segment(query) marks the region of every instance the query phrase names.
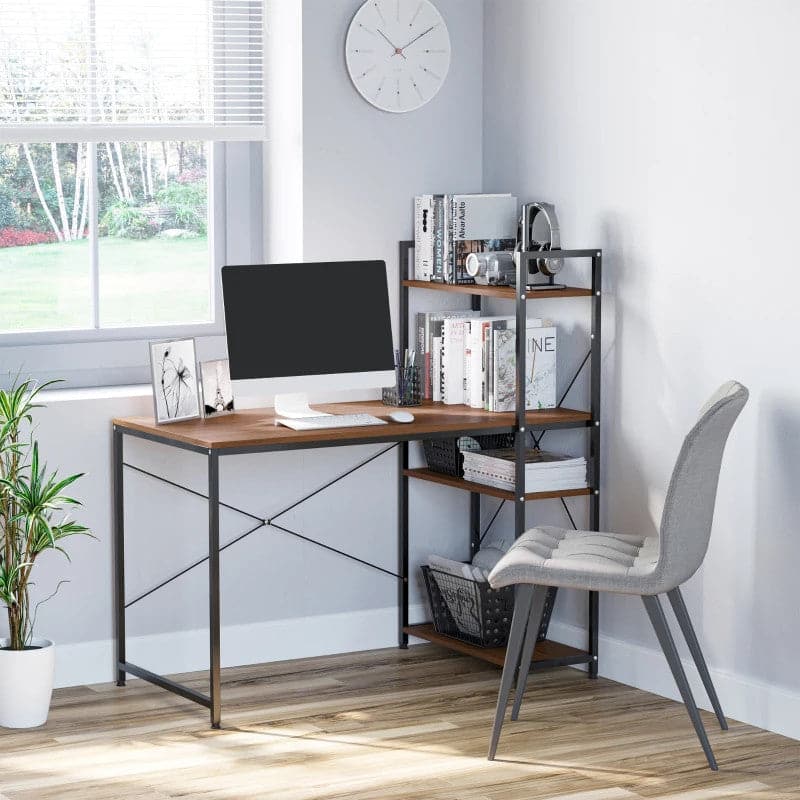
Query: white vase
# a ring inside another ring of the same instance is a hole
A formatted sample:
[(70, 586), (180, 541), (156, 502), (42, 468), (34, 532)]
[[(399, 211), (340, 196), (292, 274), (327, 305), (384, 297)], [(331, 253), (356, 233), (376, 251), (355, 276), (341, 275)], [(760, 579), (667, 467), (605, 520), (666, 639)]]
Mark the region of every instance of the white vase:
[[(54, 680), (55, 652), (54, 642), (45, 639), (34, 638), (31, 643), (33, 649), (19, 651), (0, 649), (0, 726), (8, 728), (29, 728), (43, 725), (47, 721)], [(9, 639), (0, 639), (0, 648), (6, 648), (9, 644)]]

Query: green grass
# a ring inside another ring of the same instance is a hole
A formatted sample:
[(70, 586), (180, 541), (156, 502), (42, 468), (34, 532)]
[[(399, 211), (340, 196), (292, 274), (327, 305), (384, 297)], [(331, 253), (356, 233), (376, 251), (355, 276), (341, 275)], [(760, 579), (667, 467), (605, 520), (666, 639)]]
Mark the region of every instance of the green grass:
[[(135, 240), (106, 237), (99, 240), (100, 286), (100, 326), (149, 325), (208, 321), (210, 317), (209, 298), (209, 255), (207, 238)], [(0, 332), (91, 328), (91, 280), (88, 240), (0, 249)]]

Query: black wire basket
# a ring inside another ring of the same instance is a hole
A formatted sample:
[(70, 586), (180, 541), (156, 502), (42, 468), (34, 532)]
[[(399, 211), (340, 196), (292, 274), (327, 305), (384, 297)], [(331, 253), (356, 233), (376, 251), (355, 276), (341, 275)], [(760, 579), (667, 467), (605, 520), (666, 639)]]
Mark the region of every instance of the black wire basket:
[[(481, 647), (502, 647), (507, 643), (514, 607), (514, 586), (492, 589), (487, 581), (477, 581), (452, 575), (424, 566), (421, 569), (427, 590), (434, 628), (438, 633)], [(546, 638), (557, 590), (553, 587), (548, 590), (538, 636), (540, 641)]]
[(423, 440), (423, 447), (427, 464), (430, 470), (455, 477), (463, 477), (464, 473), (462, 450), (485, 450), (503, 448), (512, 446), (514, 442), (514, 434), (489, 434), (491, 435), (467, 436), (453, 438), (431, 439)]

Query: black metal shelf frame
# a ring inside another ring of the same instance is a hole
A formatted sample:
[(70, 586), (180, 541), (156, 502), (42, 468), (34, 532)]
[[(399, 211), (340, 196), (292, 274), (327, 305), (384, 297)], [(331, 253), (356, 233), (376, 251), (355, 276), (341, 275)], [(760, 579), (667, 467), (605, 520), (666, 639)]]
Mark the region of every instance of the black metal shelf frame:
[[(590, 364), (591, 421), (587, 425), (589, 429), (589, 461), (594, 489), (589, 497), (589, 529), (599, 531), (600, 511), (601, 458), (600, 412), (601, 406), (601, 355), (602, 250), (597, 249), (558, 250), (558, 257), (564, 259), (589, 259), (591, 263), (591, 319), (589, 351), (580, 364), (558, 402), (560, 408), (586, 364)], [(529, 432), (537, 448), (550, 426), (537, 435), (527, 428), (525, 401), (526, 373), (525, 323), (528, 302), (537, 300), (537, 290), (528, 290), (529, 262), (542, 257), (541, 251), (521, 252), (516, 265), (517, 270), (514, 294), (516, 321), (516, 401), (514, 430), (516, 455), (515, 474), (515, 539), (525, 531), (525, 452)], [(409, 287), (403, 283), (408, 279), (410, 253), (414, 246), (413, 241), (400, 241), (399, 246), (399, 310), (400, 348), (403, 353), (409, 346)], [(599, 618), (599, 596), (597, 592), (588, 592), (588, 651), (586, 659), (577, 663), (587, 663), (589, 676), (594, 679), (598, 676)], [(473, 554), (480, 546), (481, 495), (470, 491), (470, 548)], [(402, 472), (408, 466), (407, 443), (399, 463), (400, 496), (404, 498), (401, 525), (404, 531), (407, 575), (408, 477)], [(399, 603), (406, 611), (404, 617), (407, 625), (408, 581), (400, 589)], [(482, 295), (471, 294), (471, 310), (482, 310)], [(562, 497), (561, 503), (572, 526), (577, 527), (565, 501)], [(537, 668), (547, 668), (548, 662), (541, 662)], [(408, 642), (405, 635), (400, 646)], [(555, 283), (551, 276), (548, 285)]]

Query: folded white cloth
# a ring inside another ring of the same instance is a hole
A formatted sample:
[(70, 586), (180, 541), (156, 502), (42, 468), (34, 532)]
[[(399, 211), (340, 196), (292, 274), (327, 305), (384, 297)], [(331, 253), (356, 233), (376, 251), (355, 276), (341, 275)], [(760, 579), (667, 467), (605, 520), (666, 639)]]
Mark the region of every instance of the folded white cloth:
[(435, 555), (428, 556), (428, 566), (440, 572), (464, 578), (468, 580), (485, 581), (488, 579), (488, 570), (477, 567), (473, 567), (472, 565)]

